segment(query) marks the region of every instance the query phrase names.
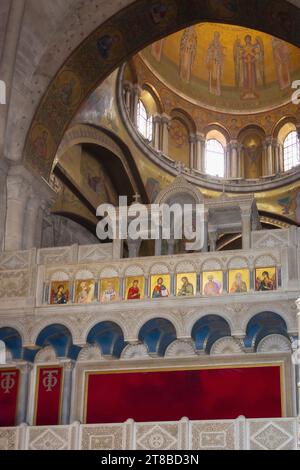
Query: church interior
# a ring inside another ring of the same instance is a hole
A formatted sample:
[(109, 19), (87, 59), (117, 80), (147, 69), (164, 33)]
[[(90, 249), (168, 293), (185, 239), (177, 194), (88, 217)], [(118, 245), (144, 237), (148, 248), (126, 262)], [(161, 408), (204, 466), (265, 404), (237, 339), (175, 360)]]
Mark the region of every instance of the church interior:
[[(102, 0), (2, 0), (0, 7), (0, 440), (0, 450), (299, 450), (300, 272), (300, 0), (204, 0), (123, 0), (106, 2)], [(169, 237), (164, 237), (160, 218), (158, 238), (109, 236), (105, 241), (98, 238), (99, 205), (111, 205), (121, 218), (120, 197), (126, 196), (128, 209), (141, 205), (147, 208), (162, 205), (202, 207), (202, 246), (189, 249), (186, 237), (176, 237), (176, 224), (173, 220)]]

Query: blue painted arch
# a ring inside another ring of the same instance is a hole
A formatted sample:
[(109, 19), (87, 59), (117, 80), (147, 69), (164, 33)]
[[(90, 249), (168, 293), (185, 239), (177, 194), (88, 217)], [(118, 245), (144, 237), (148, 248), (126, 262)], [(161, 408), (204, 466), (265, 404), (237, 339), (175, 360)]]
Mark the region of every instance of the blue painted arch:
[(218, 315), (206, 315), (197, 321), (193, 327), (191, 335), (195, 343), (196, 349), (204, 351), (209, 354), (212, 346), (216, 341), (223, 337), (227, 336), (231, 336), (231, 330), (229, 325), (227, 321), (222, 317)]
[(113, 356), (117, 358), (120, 358), (122, 352), (126, 345), (123, 332), (120, 326), (113, 322), (109, 321), (105, 321), (97, 324), (91, 329), (87, 337), (87, 343), (99, 346), (101, 351), (104, 356)]
[(164, 356), (167, 348), (177, 337), (176, 330), (174, 326), (169, 320), (161, 318), (156, 318), (150, 320), (141, 327), (139, 334), (139, 340), (144, 343), (147, 347), (150, 354), (156, 354), (159, 356)]

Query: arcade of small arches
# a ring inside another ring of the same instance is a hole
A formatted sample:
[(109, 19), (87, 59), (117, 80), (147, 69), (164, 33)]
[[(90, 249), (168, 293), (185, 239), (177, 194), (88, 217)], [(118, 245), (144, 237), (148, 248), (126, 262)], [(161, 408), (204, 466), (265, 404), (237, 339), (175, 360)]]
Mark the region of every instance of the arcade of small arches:
[[(181, 158), (187, 168), (207, 177), (224, 178), (231, 180), (252, 180), (272, 178), (297, 169), (300, 164), (300, 123), (293, 117), (283, 117), (273, 127), (273, 135), (266, 135), (265, 130), (255, 124), (240, 129), (237, 138), (232, 138), (228, 130), (217, 123), (208, 123), (204, 133), (199, 131), (193, 117), (184, 110), (176, 108), (168, 115), (164, 112), (162, 101), (154, 87), (146, 83), (133, 83), (123, 79), (123, 101), (119, 105), (124, 106), (135, 129), (146, 145), (150, 145), (157, 154), (166, 156), (174, 160)], [(177, 142), (177, 149), (181, 148), (181, 154), (174, 150), (173, 141)], [(181, 144), (187, 142), (186, 146)]]
[[(187, 357), (201, 354), (214, 355), (227, 355), (247, 353), (269, 353), (288, 352), (292, 351), (293, 336), (289, 334), (286, 322), (279, 314), (269, 311), (265, 311), (252, 316), (246, 326), (245, 335), (232, 336), (231, 327), (228, 322), (222, 315), (210, 314), (202, 316), (192, 324), (190, 337), (180, 338), (173, 323), (165, 318), (155, 317), (145, 322), (139, 329), (136, 343), (126, 340), (121, 324), (106, 320), (95, 324), (86, 334), (86, 344), (79, 346), (74, 343), (73, 336), (69, 328), (62, 324), (54, 323), (46, 326), (38, 333), (34, 343), (29, 347), (16, 329), (12, 327), (0, 327), (0, 344), (5, 345), (7, 362), (27, 361), (32, 362), (39, 362), (67, 358), (78, 361), (87, 360), (132, 359), (158, 357), (171, 357), (178, 356)], [(91, 354), (92, 349), (96, 354)]]

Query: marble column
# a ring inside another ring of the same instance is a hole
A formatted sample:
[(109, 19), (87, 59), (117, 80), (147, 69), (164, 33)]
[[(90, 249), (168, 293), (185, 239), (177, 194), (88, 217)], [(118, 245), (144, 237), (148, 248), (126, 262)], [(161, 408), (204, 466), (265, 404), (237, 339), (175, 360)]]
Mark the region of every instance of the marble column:
[(156, 151), (160, 151), (161, 149), (161, 117), (159, 114), (155, 114), (153, 117), (153, 144), (154, 148)]
[(7, 190), (7, 185), (6, 181), (8, 168), (6, 162), (2, 159), (0, 157), (0, 253), (4, 248), (5, 225), (6, 218)]
[(142, 241), (141, 239), (133, 240), (131, 239), (127, 239), (128, 250), (128, 254), (129, 258), (134, 258), (139, 257), (139, 253)]
[(238, 178), (243, 178), (245, 177), (244, 162), (244, 147), (242, 144), (238, 144), (238, 173), (237, 171)]
[(208, 221), (209, 215), (208, 210), (204, 209), (203, 220), (204, 227), (203, 240), (203, 245), (202, 252), (208, 252)]
[(243, 250), (247, 250), (251, 248), (251, 210), (247, 208), (248, 209), (241, 209), (242, 229), (242, 248)]
[(202, 133), (197, 133), (195, 137), (196, 142), (195, 143), (196, 149), (195, 164), (195, 168), (202, 173), (205, 173), (205, 148), (206, 142), (205, 137)]
[(132, 97), (132, 90), (133, 86), (131, 82), (127, 81), (124, 81), (123, 85), (124, 95), (124, 100), (125, 106), (127, 110), (130, 116)]
[(175, 252), (175, 246), (176, 240), (172, 239), (168, 239), (170, 240), (167, 240), (168, 251), (168, 255), (173, 255)]
[(274, 164), (274, 173), (276, 174), (280, 173), (280, 160), (279, 145), (277, 139), (275, 139), (273, 140)]
[(217, 232), (210, 232), (209, 236), (210, 252), (214, 252), (217, 251), (217, 242), (218, 236)]
[(274, 138), (270, 137), (266, 139), (267, 150), (266, 169), (266, 175), (269, 176), (273, 175), (274, 174), (273, 161), (273, 139)]
[(278, 145), (279, 159), (279, 171), (280, 173), (284, 172), (284, 153), (283, 144), (279, 143)]
[(6, 98), (5, 96), (6, 105), (0, 105), (0, 158), (3, 157), (4, 151), (4, 146), (7, 121), (10, 100), (13, 83), (13, 78), (16, 58), (23, 17), (24, 16), (25, 0), (11, 0), (11, 2), (8, 20), (5, 36), (4, 45), (2, 49), (2, 55), (0, 67), (0, 78), (5, 84)]
[(60, 361), (62, 366), (63, 366), (64, 374), (63, 391), (62, 398), (61, 425), (66, 425), (70, 424), (71, 398), (72, 400), (72, 389), (73, 371), (75, 366), (75, 362), (69, 359)]
[(36, 195), (32, 194), (28, 201), (25, 216), (23, 246), (24, 249), (31, 249), (36, 247), (40, 247), (41, 241), (42, 228), (43, 214), (43, 208), (46, 208), (45, 202)]
[(231, 176), (231, 157), (230, 144), (227, 144), (226, 148), (225, 149), (225, 177), (229, 179)]
[(8, 251), (21, 250), (22, 248), (25, 214), (27, 202), (29, 195), (29, 182), (19, 174), (9, 174), (7, 178), (7, 210), (5, 234), (4, 250)]
[(27, 422), (28, 411), (29, 393), (30, 376), (32, 368), (32, 363), (25, 362), (18, 364), (18, 368), (20, 372), (20, 376), (19, 393), (18, 397), (17, 416), (17, 424), (19, 425)]
[(195, 135), (191, 134), (190, 133), (189, 140), (189, 165), (190, 169), (192, 169), (196, 167), (196, 139)]
[(135, 126), (137, 126), (137, 115), (139, 99), (140, 99), (141, 89), (138, 84), (134, 84), (132, 88), (132, 94), (131, 113), (131, 118)]
[(232, 140), (230, 143), (231, 157), (231, 178), (238, 178), (238, 143), (236, 140)]
[(164, 114), (163, 113), (161, 117), (162, 129), (162, 136), (161, 149), (162, 153), (168, 156), (169, 148), (169, 128), (170, 118), (168, 115)]

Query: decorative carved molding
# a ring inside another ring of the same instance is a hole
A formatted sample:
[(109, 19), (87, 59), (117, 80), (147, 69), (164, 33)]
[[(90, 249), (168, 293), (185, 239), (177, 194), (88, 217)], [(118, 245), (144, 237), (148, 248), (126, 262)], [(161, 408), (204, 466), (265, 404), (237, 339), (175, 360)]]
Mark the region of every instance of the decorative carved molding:
[(210, 352), (211, 355), (229, 355), (240, 354), (244, 353), (242, 345), (239, 341), (234, 338), (230, 337), (223, 337), (216, 341), (213, 345)]
[(273, 334), (265, 337), (260, 341), (257, 348), (257, 352), (262, 353), (285, 352), (291, 352), (291, 342), (289, 339), (282, 335), (277, 334)]
[(189, 357), (194, 356), (196, 355), (195, 348), (193, 341), (183, 340), (176, 340), (170, 344), (166, 350), (165, 355), (165, 357)]
[(133, 345), (135, 344), (128, 344), (124, 349), (121, 356), (122, 359), (139, 359), (150, 358), (147, 348), (144, 344), (139, 344)]

